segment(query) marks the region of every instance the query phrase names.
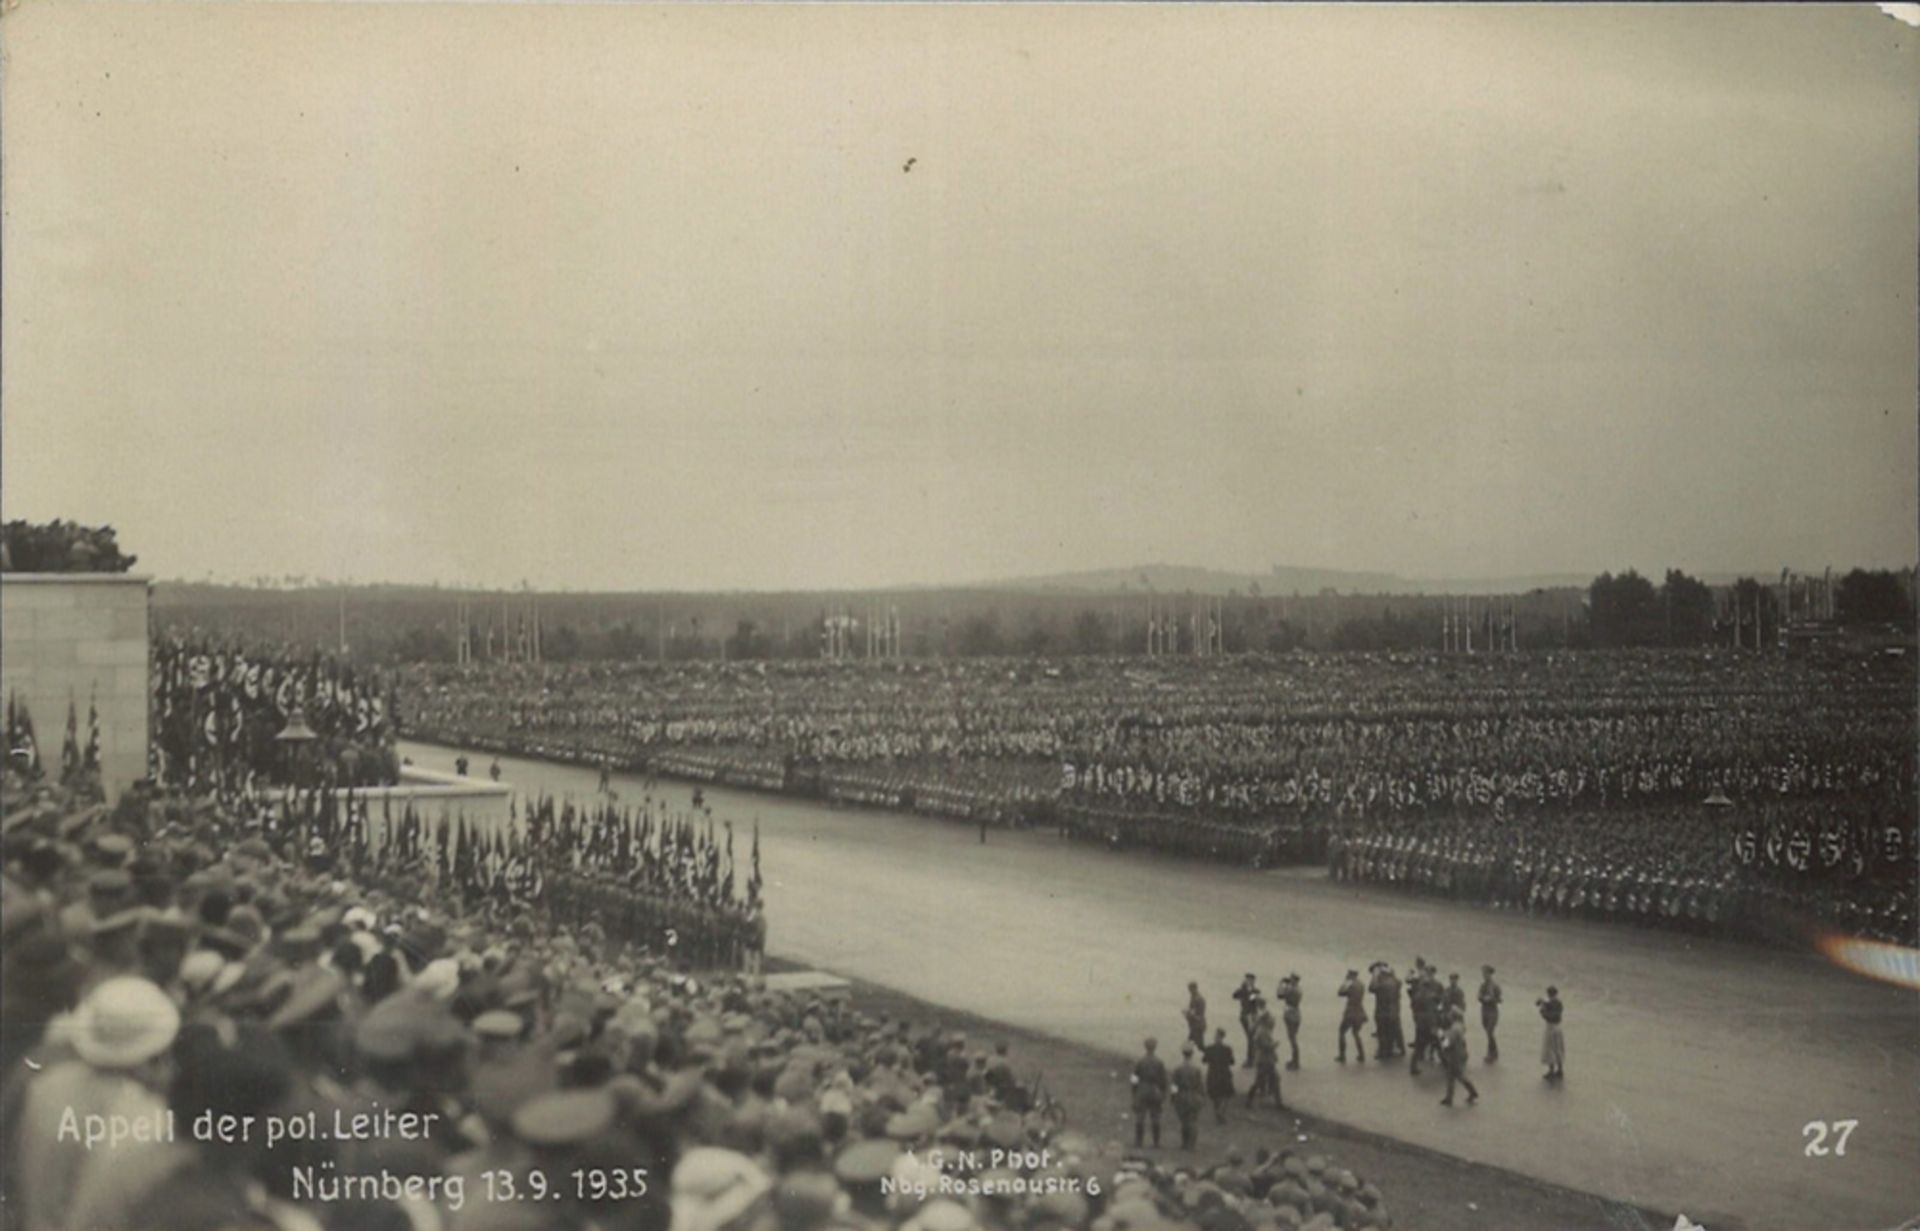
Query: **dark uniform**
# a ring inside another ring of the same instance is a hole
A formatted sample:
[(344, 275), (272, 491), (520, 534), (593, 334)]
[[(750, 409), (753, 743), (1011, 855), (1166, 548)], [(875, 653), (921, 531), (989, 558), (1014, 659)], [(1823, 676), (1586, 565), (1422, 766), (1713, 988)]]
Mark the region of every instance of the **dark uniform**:
[(1215, 1041), (1202, 1053), (1206, 1071), (1206, 1093), (1215, 1110), (1217, 1123), (1225, 1123), (1224, 1106), (1234, 1095), (1234, 1056), (1227, 1042), (1224, 1027), (1215, 1031)]
[(1273, 1019), (1270, 1013), (1263, 1013), (1256, 1025), (1254, 1041), (1256, 1070), (1254, 1082), (1248, 1091), (1247, 1106), (1251, 1108), (1258, 1097), (1264, 1094), (1271, 1096), (1276, 1107), (1283, 1108)]
[(1156, 1055), (1157, 1040), (1150, 1038), (1145, 1041), (1145, 1053), (1135, 1064), (1132, 1074), (1132, 1099), (1136, 1147), (1144, 1145), (1147, 1129), (1151, 1129), (1152, 1145), (1160, 1146), (1162, 1108), (1168, 1093), (1169, 1075), (1165, 1065)]
[(1171, 1101), (1180, 1126), (1182, 1149), (1193, 1150), (1197, 1144), (1197, 1129), (1200, 1112), (1206, 1101), (1205, 1079), (1201, 1071), (1194, 1063), (1194, 1047), (1190, 1043), (1182, 1048), (1182, 1062), (1171, 1074), (1172, 1093)]
[(1366, 989), (1359, 980), (1357, 971), (1349, 970), (1345, 979), (1338, 991), (1338, 995), (1345, 999), (1346, 1003), (1340, 1026), (1338, 1062), (1346, 1063), (1346, 1039), (1351, 1033), (1359, 1063), (1365, 1063), (1364, 1044), (1360, 1031), (1367, 1021), (1364, 1005)]
[(1196, 1049), (1206, 1048), (1207, 1004), (1196, 983), (1189, 982), (1190, 999), (1184, 1014), (1187, 1023), (1189, 1040)]
[(1441, 1103), (1451, 1107), (1456, 1082), (1466, 1088), (1470, 1105), (1477, 1102), (1478, 1093), (1472, 1082), (1464, 1074), (1469, 1052), (1462, 1015), (1450, 1013), (1440, 1047), (1441, 1059), (1447, 1073), (1447, 1089)]
[(1486, 1064), (1497, 1062), (1499, 1053), (1495, 1032), (1498, 1024), (1502, 992), (1500, 987), (1493, 978), (1494, 968), (1486, 965), (1483, 969), (1483, 982), (1478, 991), (1478, 997), (1481, 1008), (1481, 1019), (1487, 1040)]
[(1410, 1072), (1417, 1076), (1423, 1061), (1437, 1060), (1437, 1046), (1439, 1039), (1438, 1021), (1442, 990), (1427, 968), (1419, 967), (1409, 982), (1408, 993), (1415, 1024), (1415, 1037), (1413, 1045)]
[(1401, 990), (1400, 980), (1386, 963), (1377, 963), (1369, 986), (1375, 998), (1376, 1058), (1383, 1059), (1405, 1054), (1404, 1030), (1401, 1023), (1399, 1002)]
[(1245, 1065), (1251, 1067), (1253, 1063), (1253, 1045), (1254, 1027), (1261, 1009), (1262, 997), (1255, 983), (1255, 976), (1250, 973), (1244, 976), (1243, 982), (1233, 993), (1234, 998), (1239, 1004), (1239, 1016), (1246, 1042)]

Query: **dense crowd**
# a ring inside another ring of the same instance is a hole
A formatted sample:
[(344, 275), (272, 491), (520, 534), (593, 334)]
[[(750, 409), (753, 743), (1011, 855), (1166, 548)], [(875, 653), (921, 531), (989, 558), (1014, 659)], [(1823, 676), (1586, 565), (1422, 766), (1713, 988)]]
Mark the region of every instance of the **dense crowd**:
[(412, 667), (400, 676), (412, 733), (534, 755), (565, 755), (699, 779), (1012, 824), (1046, 824), (1075, 839), (1260, 865), (1330, 859), (1335, 875), (1520, 908), (1751, 934), (1783, 908), (1871, 934), (1912, 937), (1917, 685), (1911, 663), (1694, 652), (1617, 652), (1583, 654), (1238, 656), (1218, 659), (692, 664), (575, 663), (472, 670)]
[[(153, 641), (149, 671), (153, 727), (149, 743), (150, 772), (155, 781), (196, 793), (251, 797), (273, 781), (297, 780), (312, 786), (363, 786), (396, 782), (399, 763), (391, 747), (397, 726), (388, 682), (366, 670), (321, 654), (301, 654), (169, 636)], [(279, 738), (297, 713), (314, 736), (307, 746), (290, 747)]]
[(1837, 795), (1914, 778), (1913, 672), (1722, 654), (1622, 652), (1466, 659), (1436, 656), (1254, 656), (1144, 664), (1137, 660), (891, 662), (858, 668), (815, 663), (535, 665), (472, 670), (411, 667), (400, 678), (414, 731), (580, 748), (630, 764), (676, 749), (753, 749), (780, 761), (888, 765), (1044, 762), (1059, 768), (1062, 793), (1122, 803), (1261, 816), (1282, 812), (1353, 816), (1454, 811), (1506, 803), (1571, 809), (1699, 800), (1718, 790), (1739, 797)]
[[(1218, 1231), (1393, 1226), (1378, 1190), (1323, 1157), (1283, 1149), (1206, 1164), (1130, 1158), (1114, 1169), (1089, 1138), (1063, 1130), (1001, 1044), (987, 1053), (961, 1035), (857, 1011), (845, 1000), (769, 991), (763, 978), (697, 969), (672, 947), (622, 944), (606, 917), (532, 909), (525, 893), (492, 892), (510, 864), (453, 831), (443, 858), (437, 835), (383, 816), (378, 839), (356, 836), (372, 824), (304, 795), (279, 819), (217, 800), (131, 791), (113, 808), (8, 774), (0, 921), (6, 1015), (0, 1025), (7, 1222), (30, 1231), (496, 1231), (851, 1231), (898, 1226), (920, 1231), (1113, 1231), (1159, 1225)], [(698, 860), (663, 860), (657, 875), (673, 881)], [(360, 845), (396, 852), (388, 859), (353, 854)], [(682, 851), (685, 826), (657, 850)]]

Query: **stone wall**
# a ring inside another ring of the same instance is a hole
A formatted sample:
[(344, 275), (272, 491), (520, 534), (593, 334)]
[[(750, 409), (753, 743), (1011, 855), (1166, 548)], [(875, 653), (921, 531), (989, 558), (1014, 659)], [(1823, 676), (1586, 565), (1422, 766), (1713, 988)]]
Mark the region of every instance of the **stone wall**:
[(29, 707), (44, 769), (50, 777), (58, 776), (69, 701), (77, 711), (79, 744), (83, 751), (88, 737), (89, 701), (98, 709), (103, 777), (110, 802), (147, 772), (149, 705), (149, 579), (121, 574), (0, 574), (0, 702), (10, 696)]

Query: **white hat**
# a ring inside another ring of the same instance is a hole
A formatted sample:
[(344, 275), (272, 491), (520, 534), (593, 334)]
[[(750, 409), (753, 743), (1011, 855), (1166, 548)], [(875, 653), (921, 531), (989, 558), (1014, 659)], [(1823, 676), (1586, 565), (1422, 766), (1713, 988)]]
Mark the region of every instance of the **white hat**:
[(136, 976), (122, 976), (102, 982), (86, 998), (73, 1016), (71, 1044), (84, 1061), (98, 1068), (130, 1068), (143, 1063), (169, 1049), (179, 1031), (181, 1015), (172, 1000), (154, 983)]
[(670, 1231), (716, 1231), (744, 1215), (771, 1186), (767, 1176), (749, 1157), (735, 1151), (711, 1147), (697, 1147), (683, 1155), (673, 1171), (670, 1186), (672, 1212)]
[(941, 1198), (928, 1203), (920, 1209), (916, 1216), (904, 1225), (903, 1231), (966, 1231), (979, 1225), (972, 1214), (964, 1205), (949, 1199)]
[(191, 991), (200, 992), (209, 986), (220, 973), (226, 963), (219, 953), (206, 949), (200, 949), (188, 954), (182, 961), (178, 973), (179, 980)]
[(441, 958), (427, 964), (413, 980), (412, 985), (417, 989), (428, 992), (441, 1001), (450, 1001), (460, 988), (461, 973), (458, 961), (453, 958)]

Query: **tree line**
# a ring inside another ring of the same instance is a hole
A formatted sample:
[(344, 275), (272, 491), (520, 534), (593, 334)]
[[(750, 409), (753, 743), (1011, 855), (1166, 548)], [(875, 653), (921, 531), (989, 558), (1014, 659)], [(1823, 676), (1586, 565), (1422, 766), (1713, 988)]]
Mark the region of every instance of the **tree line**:
[[(1584, 643), (1596, 647), (1702, 646), (1711, 645), (1774, 645), (1787, 615), (1779, 588), (1750, 577), (1741, 578), (1722, 595), (1703, 582), (1677, 569), (1668, 569), (1660, 585), (1630, 569), (1618, 574), (1602, 573), (1588, 586)], [(1834, 582), (1831, 623), (1843, 627), (1890, 625), (1905, 632), (1914, 630), (1915, 610), (1909, 581), (1894, 571), (1855, 568)]]

